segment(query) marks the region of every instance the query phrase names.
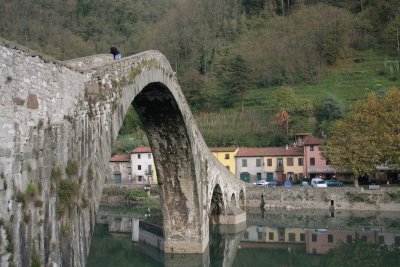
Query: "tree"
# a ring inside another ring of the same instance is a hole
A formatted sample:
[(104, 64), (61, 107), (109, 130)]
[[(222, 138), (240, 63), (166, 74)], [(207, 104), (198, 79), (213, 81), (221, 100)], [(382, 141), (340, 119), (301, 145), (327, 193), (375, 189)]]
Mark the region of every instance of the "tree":
[(319, 132), (322, 133), (325, 129), (327, 124), (328, 125), (338, 119), (339, 119), (343, 118), (344, 114), (344, 112), (342, 108), (335, 97), (331, 95), (327, 95), (323, 100), (316, 105), (315, 112), (315, 117), (317, 121), (317, 127)]
[(225, 86), (228, 91), (228, 96), (232, 98), (232, 99), (236, 99), (240, 98), (242, 113), (244, 110), (244, 103), (243, 103), (245, 92), (253, 86), (251, 76), (250, 77), (251, 72), (246, 62), (241, 55), (238, 55), (232, 59), (229, 63), (227, 69), (227, 73), (226, 78), (224, 81)]
[(330, 160), (333, 166), (339, 170), (349, 170), (353, 172), (356, 178), (363, 175), (372, 175), (376, 173), (376, 165), (385, 164), (394, 168), (400, 168), (400, 91), (397, 89), (391, 89), (381, 96), (375, 93), (369, 94), (367, 99), (358, 101), (353, 107), (345, 118), (336, 122), (328, 132), (328, 136), (321, 148), (323, 153), (324, 157)]

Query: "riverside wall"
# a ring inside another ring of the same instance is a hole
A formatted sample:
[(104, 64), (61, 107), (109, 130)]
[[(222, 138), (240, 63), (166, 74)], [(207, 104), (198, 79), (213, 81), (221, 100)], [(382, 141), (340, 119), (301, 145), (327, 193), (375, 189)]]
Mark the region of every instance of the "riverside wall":
[(368, 190), (361, 187), (348, 187), (326, 188), (309, 188), (295, 187), (290, 189), (282, 187), (272, 187), (274, 188), (249, 186), (246, 191), (246, 203), (247, 207), (259, 207), (262, 203), (261, 196), (263, 196), (264, 202), (264, 208), (269, 209), (274, 209), (274, 208), (291, 210), (296, 209), (307, 209), (314, 210), (319, 209), (324, 210), (349, 210), (372, 211), (400, 211), (400, 187), (383, 187), (377, 190)]

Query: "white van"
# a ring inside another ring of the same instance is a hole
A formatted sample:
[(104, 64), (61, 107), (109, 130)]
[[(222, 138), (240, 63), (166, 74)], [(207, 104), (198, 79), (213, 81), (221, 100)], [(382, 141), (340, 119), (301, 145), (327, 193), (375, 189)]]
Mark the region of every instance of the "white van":
[(311, 186), (314, 187), (320, 188), (327, 187), (327, 185), (325, 181), (323, 179), (319, 178), (313, 178), (311, 181)]

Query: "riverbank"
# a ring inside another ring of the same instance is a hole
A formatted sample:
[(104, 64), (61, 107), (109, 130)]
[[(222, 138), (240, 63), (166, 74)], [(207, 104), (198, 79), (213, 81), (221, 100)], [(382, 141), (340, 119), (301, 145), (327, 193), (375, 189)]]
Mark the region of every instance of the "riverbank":
[(361, 187), (348, 187), (326, 188), (309, 188), (295, 187), (290, 189), (282, 187), (259, 187), (249, 186), (246, 190), (246, 203), (248, 207), (260, 207), (263, 198), (264, 204), (264, 208), (269, 209), (305, 209), (346, 210), (375, 211), (400, 211), (400, 187), (381, 187), (380, 189), (372, 190), (365, 189)]

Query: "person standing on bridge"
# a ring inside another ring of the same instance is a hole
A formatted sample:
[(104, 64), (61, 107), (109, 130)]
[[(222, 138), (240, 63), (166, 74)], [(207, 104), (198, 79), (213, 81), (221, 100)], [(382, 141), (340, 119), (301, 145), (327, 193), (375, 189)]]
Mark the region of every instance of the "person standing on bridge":
[(121, 55), (117, 48), (113, 46), (112, 46), (109, 51), (110, 53), (114, 55), (114, 59), (116, 60), (120, 60), (121, 59)]

